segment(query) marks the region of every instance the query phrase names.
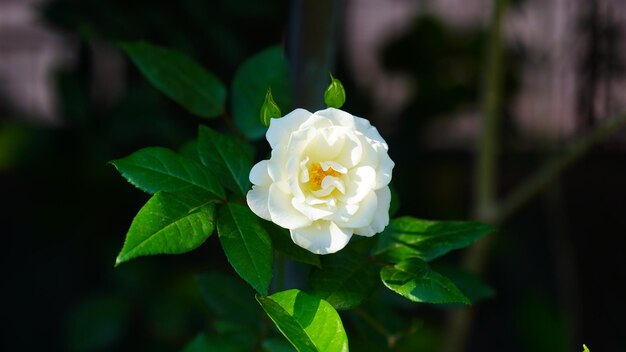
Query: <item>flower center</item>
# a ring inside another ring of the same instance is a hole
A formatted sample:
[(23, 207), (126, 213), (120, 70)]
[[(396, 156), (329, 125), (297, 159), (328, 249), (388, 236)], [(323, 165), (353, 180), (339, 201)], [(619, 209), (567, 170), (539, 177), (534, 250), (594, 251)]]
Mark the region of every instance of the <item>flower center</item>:
[(320, 190), (322, 186), (322, 182), (326, 176), (331, 176), (336, 177), (341, 175), (341, 173), (335, 170), (331, 167), (329, 167), (325, 171), (319, 163), (313, 163), (309, 171), (309, 183), (312, 190)]

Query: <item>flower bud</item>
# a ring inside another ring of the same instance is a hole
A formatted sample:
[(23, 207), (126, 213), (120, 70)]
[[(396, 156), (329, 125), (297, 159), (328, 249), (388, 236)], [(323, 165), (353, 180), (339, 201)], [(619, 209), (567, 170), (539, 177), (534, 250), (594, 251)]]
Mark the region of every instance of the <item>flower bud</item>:
[(345, 102), (346, 98), (346, 94), (343, 86), (341, 82), (330, 74), (331, 82), (324, 94), (324, 100), (327, 107), (337, 108), (341, 108)]
[(279, 107), (272, 97), (271, 87), (269, 87), (266, 94), (264, 102), (261, 107), (260, 112), (260, 120), (263, 126), (268, 127), (270, 123), (271, 118), (281, 118), (282, 114)]

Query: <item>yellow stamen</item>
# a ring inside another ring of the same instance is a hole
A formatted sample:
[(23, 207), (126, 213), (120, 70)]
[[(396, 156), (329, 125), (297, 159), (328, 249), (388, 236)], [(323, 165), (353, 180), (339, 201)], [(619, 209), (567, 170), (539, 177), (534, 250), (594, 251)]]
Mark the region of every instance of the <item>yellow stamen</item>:
[(313, 163), (309, 171), (309, 183), (312, 190), (317, 190), (321, 189), (322, 181), (327, 176), (331, 176), (336, 177), (342, 175), (331, 167), (330, 166), (327, 170), (323, 170), (322, 166), (318, 163)]

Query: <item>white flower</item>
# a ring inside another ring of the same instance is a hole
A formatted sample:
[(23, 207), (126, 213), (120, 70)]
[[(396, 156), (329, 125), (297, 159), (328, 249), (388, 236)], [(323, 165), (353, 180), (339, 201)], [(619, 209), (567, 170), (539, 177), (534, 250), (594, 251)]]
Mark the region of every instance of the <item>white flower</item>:
[(250, 172), (250, 180), (254, 185), (247, 195), (247, 204), (258, 216), (290, 230), (292, 240), (298, 245), (314, 253), (321, 254), (335, 253), (345, 247), (352, 235), (371, 236), (382, 231), (389, 223), (389, 210), (391, 195), (388, 185), (391, 179), (394, 163), (388, 156), (388, 146), (376, 129), (366, 120), (337, 109), (331, 108), (313, 113), (303, 109), (297, 109), (280, 119), (272, 119), (266, 137), (272, 149), (271, 158), (257, 163)]

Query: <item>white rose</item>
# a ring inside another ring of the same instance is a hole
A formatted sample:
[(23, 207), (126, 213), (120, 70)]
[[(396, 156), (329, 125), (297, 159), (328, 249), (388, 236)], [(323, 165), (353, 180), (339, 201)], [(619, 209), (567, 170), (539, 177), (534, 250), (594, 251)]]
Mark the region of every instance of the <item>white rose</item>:
[(297, 109), (280, 119), (272, 119), (266, 137), (272, 149), (271, 159), (258, 162), (252, 169), (249, 176), (253, 186), (247, 195), (247, 204), (259, 216), (289, 230), (294, 243), (314, 253), (321, 254), (335, 253), (345, 247), (353, 234), (369, 237), (380, 232), (388, 225), (391, 194), (388, 185), (391, 179), (394, 163), (388, 156), (388, 146), (377, 130), (366, 120), (337, 109), (331, 108), (313, 113), (303, 109)]

